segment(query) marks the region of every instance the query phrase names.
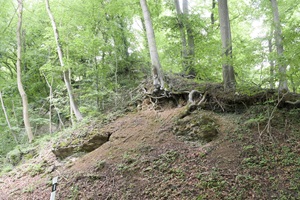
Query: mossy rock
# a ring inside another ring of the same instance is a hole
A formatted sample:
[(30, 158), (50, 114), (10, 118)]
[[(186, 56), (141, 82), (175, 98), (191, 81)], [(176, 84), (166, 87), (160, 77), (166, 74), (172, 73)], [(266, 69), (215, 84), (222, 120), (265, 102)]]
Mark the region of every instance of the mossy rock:
[(6, 159), (7, 161), (14, 166), (18, 165), (23, 159), (28, 160), (34, 157), (37, 153), (37, 152), (36, 148), (33, 148), (31, 147), (29, 148), (24, 149), (20, 148), (16, 148), (8, 153), (7, 152)]
[(22, 153), (19, 149), (15, 149), (13, 150), (8, 153), (7, 152), (6, 158), (8, 162), (14, 166), (16, 166), (22, 159)]
[(81, 152), (90, 152), (99, 147), (108, 141), (110, 134), (110, 133), (103, 131), (98, 130), (100, 129), (95, 129), (93, 130), (92, 131), (88, 133), (82, 134), (82, 137), (76, 137), (73, 135), (65, 139), (54, 144), (52, 152), (54, 153), (57, 158), (63, 159), (76, 153)]
[(214, 120), (211, 116), (204, 114), (200, 114), (199, 112), (195, 112), (190, 115), (178, 120), (175, 125), (173, 129), (173, 133), (178, 136), (182, 137), (186, 140), (191, 141), (203, 141), (208, 142), (212, 141), (214, 137), (218, 136), (218, 126), (215, 119)]

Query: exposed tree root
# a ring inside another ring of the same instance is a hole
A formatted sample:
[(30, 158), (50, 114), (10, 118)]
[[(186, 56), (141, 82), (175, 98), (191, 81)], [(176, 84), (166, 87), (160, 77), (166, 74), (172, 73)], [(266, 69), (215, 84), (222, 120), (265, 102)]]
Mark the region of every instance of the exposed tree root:
[(178, 90), (180, 89), (170, 91), (162, 90), (157, 91), (153, 92), (148, 92), (152, 89), (145, 90), (144, 99), (148, 99), (158, 107), (162, 108), (171, 107), (179, 107), (183, 106), (188, 105), (188, 112), (199, 108), (207, 110), (211, 110), (217, 112), (243, 112), (251, 106), (253, 105), (266, 104), (273, 105), (280, 109), (283, 108), (289, 109), (300, 108), (300, 94), (290, 93), (281, 94), (274, 90), (264, 89), (257, 89), (252, 92), (247, 94), (242, 93), (242, 91), (224, 91), (222, 85), (214, 83), (198, 84), (195, 83), (190, 85), (190, 86), (194, 87), (189, 89), (184, 84), (183, 87), (184, 90)]

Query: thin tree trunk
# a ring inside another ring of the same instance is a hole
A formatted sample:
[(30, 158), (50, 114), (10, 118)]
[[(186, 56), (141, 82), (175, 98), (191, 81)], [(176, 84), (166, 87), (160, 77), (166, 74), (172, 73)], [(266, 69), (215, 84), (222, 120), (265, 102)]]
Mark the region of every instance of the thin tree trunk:
[(52, 101), (53, 97), (53, 87), (52, 89), (53, 81), (53, 77), (52, 75), (51, 83), (49, 83), (49, 81), (47, 79), (46, 75), (43, 73), (42, 73), (45, 78), (45, 80), (49, 88), (49, 133), (52, 133), (52, 105), (53, 99)]
[[(99, 91), (99, 80), (100, 82), (99, 73), (98, 65), (96, 55), (94, 52), (94, 58), (93, 63), (95, 67), (95, 72), (96, 72), (95, 74), (96, 78), (95, 76), (96, 80), (96, 88), (97, 94), (96, 98), (97, 110), (100, 112), (101, 107), (100, 102), (99, 93), (98, 95)], [(102, 58), (104, 58), (103, 56), (102, 54)]]
[(115, 80), (115, 93), (114, 97), (115, 105), (115, 109), (117, 109), (118, 101), (118, 59), (116, 53), (118, 52), (115, 52), (115, 72), (114, 74), (115, 78), (114, 76)]
[(18, 124), (18, 119), (16, 115), (15, 107), (14, 102), (15, 101), (11, 100), (12, 104), (12, 108), (15, 121), (16, 121), (16, 124)]
[(187, 44), (185, 31), (184, 27), (183, 18), (183, 14), (180, 8), (179, 0), (174, 0), (174, 2), (178, 18), (178, 23), (180, 31), (182, 46), (182, 48), (183, 68), (185, 71), (188, 67), (188, 63), (187, 65), (186, 58), (188, 57), (187, 50)]
[(8, 126), (12, 135), (13, 135), (14, 139), (18, 145), (18, 141), (16, 135), (14, 133), (9, 120), (8, 117), (4, 103), (2, 95), (2, 93), (0, 90), (0, 98), (1, 104), (6, 120)]
[[(274, 63), (273, 59), (269, 59), (270, 67), (270, 89), (274, 89), (275, 88), (274, 83)], [(270, 55), (273, 51), (272, 46), (272, 40), (270, 39), (268, 39), (268, 43), (269, 53)]]
[(146, 0), (140, 0), (141, 7), (142, 9), (145, 22), (147, 37), (150, 54), (152, 65), (153, 80), (153, 84), (157, 90), (162, 89), (164, 89), (164, 84), (163, 77), (161, 69), (161, 66), (157, 49), (154, 32), (152, 23), (149, 10), (147, 4)]
[[(184, 18), (184, 22), (186, 29), (187, 33), (188, 49), (188, 55), (190, 60), (192, 61), (192, 60), (194, 56), (194, 40), (193, 31), (191, 26), (189, 22), (189, 13), (188, 4), (188, 0), (183, 0), (185, 1), (182, 1), (183, 12)], [(191, 66), (193, 63), (193, 62), (190, 62)]]
[(274, 21), (275, 29), (275, 40), (278, 57), (278, 63), (277, 61), (279, 68), (279, 83), (278, 90), (280, 91), (284, 91), (284, 90), (288, 91), (288, 85), (287, 81), (286, 72), (287, 67), (283, 62), (283, 56), (284, 50), (282, 40), (282, 35), (280, 21), (279, 13), (278, 8), (277, 0), (270, 0), (272, 5), (273, 21)]
[(216, 4), (216, 0), (212, 0), (212, 5), (211, 18), (211, 24), (214, 25), (215, 21), (215, 19), (213, 11), (215, 8)]
[(124, 24), (124, 22), (118, 15), (118, 23), (120, 26), (121, 36), (123, 51), (125, 58), (128, 59), (129, 55), (129, 53), (128, 48), (129, 50), (129, 45), (126, 35), (125, 31), (126, 29), (126, 24)]
[[(143, 41), (145, 41), (144, 44), (146, 50), (148, 54), (149, 55), (150, 55), (150, 51), (149, 48), (150, 50), (148, 43), (147, 34), (145, 34), (144, 37), (145, 40)], [(148, 32), (146, 30), (145, 20), (141, 17), (140, 19), (141, 21), (142, 26), (144, 33)], [(149, 65), (152, 63), (147, 62), (148, 65), (149, 63)]]
[[(76, 117), (77, 121), (81, 121), (83, 118), (74, 99), (72, 92), (72, 87), (70, 83), (69, 72), (69, 70), (67, 70), (63, 72), (64, 81), (68, 92), (70, 104), (70, 106), (74, 113)], [(46, 4), (46, 8), (52, 25), (56, 43), (57, 47), (57, 50), (61, 67), (64, 67), (63, 54), (59, 38), (59, 35), (57, 27), (49, 5), (49, 0), (45, 0)]]
[(227, 0), (219, 0), (218, 3), (219, 18), (220, 24), (220, 29), (222, 44), (223, 52), (223, 56), (225, 56), (222, 67), (223, 69), (223, 75), (224, 89), (227, 90), (225, 89), (235, 88), (235, 78), (233, 66), (231, 65), (232, 51), (232, 47), (231, 32), (230, 25), (228, 8), (227, 4)]
[(29, 142), (30, 144), (34, 138), (31, 127), (29, 119), (28, 107), (28, 103), (27, 96), (24, 90), (21, 78), (21, 65), (22, 51), (21, 53), (22, 47), (22, 41), (21, 36), (22, 22), (23, 2), (23, 0), (18, 0), (18, 17), (17, 36), (17, 64), (16, 62), (17, 68), (17, 83), (19, 92), (22, 99), (23, 111), (23, 118), (26, 132), (28, 136)]

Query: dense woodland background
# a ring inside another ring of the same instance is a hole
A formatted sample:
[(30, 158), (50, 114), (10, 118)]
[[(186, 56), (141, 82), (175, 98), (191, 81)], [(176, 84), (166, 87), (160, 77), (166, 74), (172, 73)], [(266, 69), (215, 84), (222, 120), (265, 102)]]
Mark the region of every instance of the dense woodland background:
[[(147, 78), (151, 79), (152, 73), (144, 19), (139, 0), (51, 0), (50, 5), (56, 24), (63, 56), (62, 61), (57, 52), (57, 44), (53, 32), (53, 27), (46, 9), (45, 0), (24, 0), (23, 5), (22, 28), (16, 29), (20, 21), (20, 2), (14, 1), (0, 0), (0, 89), (2, 108), (0, 114), (0, 155), (4, 155), (18, 144), (27, 143), (28, 139), (24, 126), (23, 107), (17, 83), (17, 74), (18, 48), (22, 51), (20, 69), (22, 73), (21, 80), (28, 99), (28, 108), (31, 127), (34, 137), (63, 129), (76, 123), (76, 119), (70, 106), (68, 93), (64, 82), (66, 78), (70, 79), (73, 97), (84, 120), (105, 115), (107, 111), (115, 111), (121, 108), (132, 96), (139, 84)], [(224, 57), (224, 43), (222, 49), (218, 3), (214, 0), (191, 0), (187, 1), (159, 0), (148, 0), (147, 2), (151, 17), (160, 61), (164, 75), (173, 73), (193, 77), (200, 82), (215, 82), (219, 83), (223, 82), (224, 62), (234, 68), (234, 88), (248, 94), (251, 88), (280, 88), (281, 81), (286, 81), (287, 87), (282, 89), (297, 93), (300, 89), (300, 50), (299, 46), (300, 36), (300, 4), (294, 0), (267, 1), (237, 0), (228, 1), (228, 7), (231, 31), (232, 55)], [(274, 22), (274, 2), (278, 3), (279, 23)], [(168, 81), (166, 80), (165, 88), (169, 89)], [(20, 30), (20, 37), (17, 36), (17, 29)], [(21, 41), (19, 47), (17, 38)], [(280, 44), (284, 49), (279, 50)]]

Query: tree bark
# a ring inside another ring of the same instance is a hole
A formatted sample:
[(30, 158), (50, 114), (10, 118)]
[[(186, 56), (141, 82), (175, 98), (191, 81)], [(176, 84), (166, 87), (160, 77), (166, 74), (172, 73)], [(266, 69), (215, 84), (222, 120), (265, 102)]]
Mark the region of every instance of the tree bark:
[(162, 73), (161, 66), (157, 49), (154, 32), (152, 23), (149, 10), (147, 4), (146, 0), (140, 0), (141, 7), (142, 9), (145, 22), (148, 44), (150, 52), (151, 61), (152, 65), (153, 83), (156, 89), (164, 89), (164, 84), (163, 77)]
[(186, 70), (187, 68), (187, 66), (186, 59), (188, 55), (187, 52), (187, 44), (185, 31), (184, 27), (183, 18), (183, 14), (180, 8), (179, 0), (174, 0), (174, 2), (178, 18), (178, 23), (181, 37), (182, 47), (182, 51), (183, 65), (183, 69)]
[(179, 28), (180, 32), (181, 39), (182, 51), (181, 49), (182, 62), (182, 66), (184, 71), (187, 71), (188, 67), (188, 63), (187, 60), (188, 56), (187, 49), (186, 35), (183, 20), (183, 14), (180, 8), (179, 1), (180, 0), (174, 0), (175, 7), (177, 14)]
[[(69, 74), (69, 70), (64, 70), (63, 74), (65, 85), (67, 89), (69, 97), (70, 105), (70, 106), (74, 113), (76, 117), (77, 121), (81, 121), (83, 118), (74, 99), (72, 92), (72, 87), (70, 81)], [(52, 26), (56, 42), (58, 55), (61, 67), (64, 67), (63, 54), (63, 53), (59, 38), (59, 33), (56, 25), (55, 20), (52, 14), (49, 3), (49, 0), (45, 0), (46, 4), (46, 9), (48, 13)]]
[(30, 144), (34, 138), (31, 127), (29, 118), (28, 107), (28, 103), (27, 96), (23, 87), (22, 81), (21, 78), (21, 68), (22, 48), (22, 40), (21, 36), (22, 26), (22, 20), (23, 4), (23, 0), (18, 0), (18, 17), (17, 36), (17, 64), (16, 62), (17, 70), (17, 83), (19, 92), (22, 99), (23, 111), (23, 118), (26, 132), (28, 136), (29, 142)]
[(16, 136), (13, 131), (8, 117), (4, 103), (2, 95), (2, 93), (0, 90), (0, 98), (1, 104), (5, 117), (7, 124), (10, 130), (12, 135), (13, 135), (15, 141), (18, 145), (18, 141)]
[(53, 75), (51, 78), (51, 82), (48, 81), (46, 75), (43, 73), (42, 73), (49, 88), (49, 133), (52, 133), (52, 110), (53, 94), (53, 87), (52, 89), (53, 81)]
[(187, 74), (192, 75), (196, 75), (196, 73), (193, 64), (194, 66), (194, 59), (195, 53), (194, 48), (195, 50), (194, 38), (193, 31), (191, 26), (189, 22), (189, 17), (188, 0), (182, 1), (182, 6), (183, 12), (181, 12), (181, 11), (178, 0), (174, 0), (177, 13), (179, 21), (180, 30), (181, 34), (183, 49), (183, 60), (184, 70)]
[[(270, 67), (270, 89), (274, 89), (275, 88), (274, 83), (274, 63), (273, 59), (269, 59)], [(268, 39), (268, 43), (269, 53), (270, 55), (273, 51), (272, 44), (272, 40), (270, 39)]]
[(212, 0), (212, 5), (211, 18), (211, 24), (214, 25), (215, 21), (214, 12), (213, 12), (215, 8), (216, 4), (216, 0)]
[(232, 46), (231, 33), (228, 8), (227, 1), (228, 0), (219, 0), (218, 3), (218, 8), (220, 25), (220, 29), (222, 44), (223, 52), (223, 56), (225, 56), (222, 67), (223, 69), (223, 74), (224, 90), (228, 89), (235, 88), (235, 78), (234, 71), (233, 67), (231, 63), (232, 55)]
[[(192, 61), (194, 56), (194, 47), (195, 49), (193, 31), (191, 26), (189, 22), (189, 13), (188, 4), (188, 0), (184, 0), (183, 2), (182, 0), (183, 13), (184, 19), (184, 23), (186, 27), (187, 34), (188, 48), (188, 56), (190, 60), (190, 65), (194, 65)], [(193, 66), (189, 66), (191, 67)]]
[(283, 62), (283, 56), (284, 50), (282, 40), (282, 34), (281, 30), (279, 13), (278, 8), (277, 0), (270, 0), (271, 2), (272, 8), (273, 18), (275, 29), (275, 41), (278, 58), (279, 74), (279, 83), (278, 90), (281, 91), (288, 91), (288, 85), (286, 75), (286, 71), (287, 67)]

